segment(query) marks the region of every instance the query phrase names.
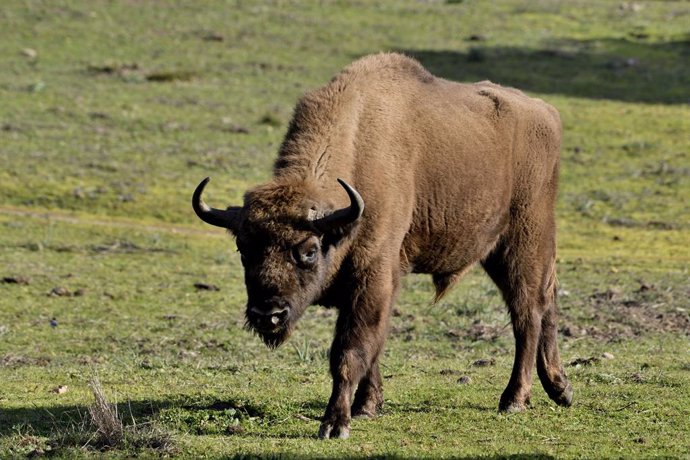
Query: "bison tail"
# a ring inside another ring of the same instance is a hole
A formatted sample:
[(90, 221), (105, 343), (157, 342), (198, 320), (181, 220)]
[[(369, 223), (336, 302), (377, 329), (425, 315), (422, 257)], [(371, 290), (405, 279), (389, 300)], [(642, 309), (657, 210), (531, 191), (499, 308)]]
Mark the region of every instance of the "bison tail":
[(436, 303), (442, 299), (449, 291), (452, 287), (462, 276), (463, 272), (452, 272), (454, 273), (437, 274), (433, 274), (432, 278), (436, 291), (434, 298), (433, 303)]

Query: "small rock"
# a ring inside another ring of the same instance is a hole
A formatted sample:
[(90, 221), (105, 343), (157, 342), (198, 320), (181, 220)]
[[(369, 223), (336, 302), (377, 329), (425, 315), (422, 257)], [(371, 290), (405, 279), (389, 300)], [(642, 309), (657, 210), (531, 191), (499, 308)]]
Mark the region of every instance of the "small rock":
[(603, 352), (601, 356), (604, 359), (608, 359), (606, 360), (614, 359), (614, 355), (608, 352)]
[(229, 124), (223, 126), (222, 130), (226, 132), (233, 133), (242, 134), (246, 134), (250, 133), (250, 130), (246, 127), (241, 125), (235, 124)]
[(206, 34), (203, 38), (204, 41), (212, 41), (221, 42), (225, 40), (225, 37), (221, 34), (217, 32), (213, 32)]
[(37, 447), (26, 454), (26, 458), (30, 458), (43, 457), (45, 454), (45, 450), (40, 447)]
[(198, 352), (191, 350), (180, 350), (178, 354), (179, 358), (196, 358), (199, 354)]
[(444, 369), (440, 371), (440, 375), (456, 375), (460, 374), (460, 372), (456, 370), (448, 369)]
[(472, 381), (471, 377), (464, 375), (465, 376), (461, 376), (457, 381), (458, 384), (464, 384), (462, 385), (470, 384)]
[(483, 367), (495, 365), (495, 359), (493, 358), (490, 358), (486, 359), (480, 359), (476, 360), (471, 364), (474, 366), (479, 367)]
[(454, 338), (454, 339), (462, 337), (462, 333), (457, 330), (448, 330), (445, 334), (447, 337)]
[(26, 48), (22, 49), (21, 54), (30, 59), (36, 59), (38, 54), (36, 50), (31, 48)]
[(236, 434), (240, 434), (244, 432), (244, 429), (239, 425), (232, 425), (228, 427), (227, 426), (226, 433), (230, 435)]
[[(597, 303), (601, 303), (614, 302), (619, 300), (622, 294), (621, 288), (617, 286), (613, 286), (608, 289), (602, 292), (597, 290), (591, 295), (588, 297)], [(616, 267), (612, 267), (612, 271), (613, 269)]]
[(639, 59), (635, 58), (629, 58), (625, 60), (625, 65), (628, 67), (635, 67), (639, 65)]
[(636, 383), (643, 383), (645, 380), (644, 376), (640, 373), (638, 372), (631, 375), (631, 380)]
[(635, 2), (622, 2), (619, 6), (620, 11), (637, 13), (641, 11), (642, 10), (644, 6), (642, 4)]
[(639, 293), (644, 292), (655, 289), (655, 286), (652, 284), (648, 283), (644, 281), (640, 281), (640, 285), (637, 291), (635, 292)]
[(94, 112), (88, 112), (88, 116), (92, 119), (107, 120), (111, 118), (107, 113), (103, 112), (92, 111)]
[(71, 294), (76, 297), (80, 297), (84, 295), (86, 291), (84, 288), (80, 288), (76, 290)]
[(586, 331), (577, 327), (573, 325), (567, 325), (561, 329), (561, 331), (565, 337), (580, 337), (584, 335), (586, 335)]
[(570, 362), (569, 365), (572, 366), (579, 366), (577, 365), (588, 366), (594, 364), (600, 361), (600, 359), (596, 357), (591, 357), (587, 358), (577, 358)]
[(194, 283), (194, 287), (198, 290), (217, 291), (221, 290), (218, 286), (211, 284), (204, 283), (198, 282), (199, 283)]
[(58, 286), (56, 287), (55, 287), (50, 291), (48, 295), (50, 296), (67, 297), (71, 296), (72, 294), (69, 290), (63, 287), (59, 286)]
[(63, 394), (67, 392), (68, 390), (68, 386), (64, 385), (60, 385), (52, 390), (53, 393), (58, 394)]

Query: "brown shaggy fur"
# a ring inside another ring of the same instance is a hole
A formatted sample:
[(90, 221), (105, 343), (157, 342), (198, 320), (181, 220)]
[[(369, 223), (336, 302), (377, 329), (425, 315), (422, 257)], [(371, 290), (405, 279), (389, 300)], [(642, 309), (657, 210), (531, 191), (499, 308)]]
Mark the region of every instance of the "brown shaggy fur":
[[(573, 391), (563, 371), (556, 343), (555, 204), (557, 189), (561, 127), (557, 110), (542, 101), (487, 81), (473, 84), (461, 84), (434, 77), (417, 62), (400, 54), (377, 54), (353, 62), (325, 86), (305, 95), (298, 103), (276, 162), (273, 181), (247, 192), (238, 225), (232, 226), (243, 258), (248, 292), (248, 323), (273, 347), (287, 338), (294, 323), (310, 303), (339, 308), (339, 315), (330, 359), (333, 389), (320, 430), (320, 437), (347, 437), (351, 415), (373, 416), (383, 401), (378, 361), (386, 337), (390, 313), (403, 275), (410, 272), (432, 274), (438, 301), (468, 268), (479, 261), (500, 289), (510, 311), (516, 343), (514, 370), (499, 403), (500, 411), (521, 411), (529, 402), (534, 362), (542, 384), (549, 396), (561, 405), (570, 405)], [(361, 194), (366, 208), (357, 223), (335, 232), (320, 232), (309, 226), (315, 216), (324, 216), (349, 203), (336, 178), (343, 178)], [(289, 306), (285, 323), (271, 332), (259, 324), (260, 318), (249, 311), (273, 311)], [(300, 262), (314, 246), (319, 250), (313, 265), (300, 266)]]

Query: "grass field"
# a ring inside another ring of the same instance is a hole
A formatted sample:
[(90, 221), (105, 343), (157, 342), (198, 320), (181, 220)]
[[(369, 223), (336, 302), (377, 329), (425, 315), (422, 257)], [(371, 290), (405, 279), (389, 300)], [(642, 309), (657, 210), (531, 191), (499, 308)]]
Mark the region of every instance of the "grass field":
[[(117, 457), (167, 455), (243, 458), (398, 458), (657, 457), (690, 458), (690, 5), (683, 1), (526, 0), (402, 1), (74, 1), (4, 0), (0, 9), (0, 278), (0, 458), (40, 455)], [(353, 422), (350, 441), (318, 441), (315, 434), (330, 391), (327, 356), (336, 314), (330, 310), (310, 308), (289, 343), (274, 352), (242, 329), (245, 295), (240, 262), (231, 237), (198, 221), (190, 207), (190, 193), (202, 177), (213, 176), (206, 200), (217, 205), (239, 203), (245, 189), (270, 177), (271, 165), (297, 98), (307, 89), (317, 87), (356, 57), (383, 50), (398, 50), (416, 57), (436, 75), (463, 81), (487, 79), (520, 88), (557, 106), (564, 123), (559, 221), (560, 347), (576, 393), (573, 408), (557, 408), (536, 383), (529, 411), (503, 416), (495, 410), (512, 365), (513, 345), (509, 319), (496, 288), (477, 268), (441, 303), (432, 306), (433, 289), (427, 276), (406, 277), (383, 359), (385, 406), (381, 418)], [(88, 410), (95, 399), (88, 383), (96, 378), (126, 427), (121, 440), (111, 445), (96, 431)]]

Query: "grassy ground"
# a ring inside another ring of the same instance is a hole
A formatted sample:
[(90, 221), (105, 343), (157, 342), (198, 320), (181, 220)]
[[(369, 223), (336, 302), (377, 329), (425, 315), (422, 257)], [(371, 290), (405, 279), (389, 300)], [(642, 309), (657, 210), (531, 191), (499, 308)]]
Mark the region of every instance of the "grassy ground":
[[(114, 457), (163, 454), (195, 456), (380, 457), (690, 457), (690, 273), (690, 127), (689, 4), (685, 2), (536, 1), (232, 2), (7, 1), (0, 10), (0, 271), (0, 421), (0, 458), (46, 453), (65, 456), (104, 453)], [(266, 179), (295, 101), (304, 90), (320, 85), (355, 57), (381, 50), (400, 50), (415, 56), (437, 75), (464, 81), (487, 79), (519, 87), (554, 104), (562, 113), (565, 128), (559, 218), (562, 353), (577, 393), (573, 408), (559, 409), (535, 385), (532, 409), (519, 415), (498, 415), (495, 407), (512, 365), (512, 336), (498, 292), (478, 269), (438, 305), (430, 306), (432, 287), (427, 277), (407, 277), (383, 361), (386, 404), (382, 418), (353, 422), (351, 440), (320, 442), (314, 437), (330, 390), (326, 356), (335, 318), (332, 311), (314, 308), (306, 314), (290, 343), (271, 353), (241, 328), (244, 297), (241, 268), (231, 238), (196, 221), (189, 204), (190, 192), (202, 177), (213, 175), (208, 201), (238, 204), (245, 188)], [(87, 382), (97, 375), (128, 430), (124, 442), (108, 448), (93, 432), (87, 411), (94, 399)], [(195, 282), (216, 286), (219, 290), (195, 289)]]

